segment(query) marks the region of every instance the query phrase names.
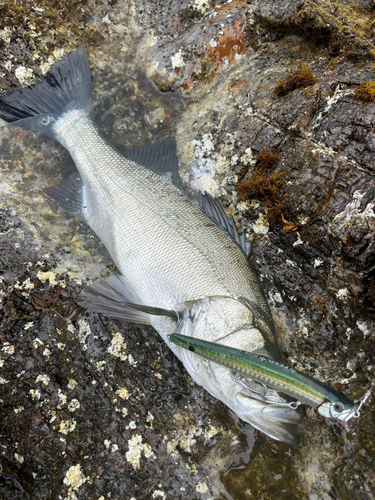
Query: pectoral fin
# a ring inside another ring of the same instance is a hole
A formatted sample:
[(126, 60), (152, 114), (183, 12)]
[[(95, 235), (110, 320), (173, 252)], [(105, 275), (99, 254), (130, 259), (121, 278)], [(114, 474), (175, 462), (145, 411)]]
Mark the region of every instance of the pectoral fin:
[[(268, 353), (267, 357), (271, 357), (278, 362), (283, 363), (283, 358), (276, 338), (275, 333), (270, 327), (268, 322), (263, 319), (265, 315), (270, 315), (269, 311), (266, 311), (260, 308), (256, 302), (251, 301), (244, 297), (239, 297), (238, 300), (246, 307), (251, 311), (254, 317), (254, 323), (255, 327), (259, 330), (263, 337), (265, 341), (265, 347)], [(272, 321), (272, 317), (270, 316), (270, 320)]]
[(177, 320), (178, 316), (178, 312), (151, 306), (143, 305), (135, 294), (130, 285), (124, 276), (118, 274), (114, 274), (105, 279), (98, 281), (86, 289), (80, 296), (78, 303), (82, 306), (88, 309), (114, 318), (121, 319), (131, 322), (145, 324), (150, 324), (149, 315), (153, 315), (170, 317)]
[(257, 429), (266, 434), (274, 439), (284, 442), (292, 446), (298, 446), (300, 443), (300, 436), (296, 426), (300, 423), (300, 414), (297, 410), (290, 408), (273, 406), (261, 401), (257, 401), (242, 394), (238, 393), (236, 404), (232, 408), (241, 419), (249, 423)]
[(261, 414), (264, 419), (269, 421), (274, 422), (286, 423), (294, 425), (301, 423), (301, 416), (300, 412), (295, 409), (293, 409), (286, 405), (273, 405), (271, 404), (263, 409)]
[(262, 347), (251, 351), (252, 353), (257, 355), (260, 356), (266, 357), (270, 359), (274, 359), (273, 358), (270, 354), (265, 347)]

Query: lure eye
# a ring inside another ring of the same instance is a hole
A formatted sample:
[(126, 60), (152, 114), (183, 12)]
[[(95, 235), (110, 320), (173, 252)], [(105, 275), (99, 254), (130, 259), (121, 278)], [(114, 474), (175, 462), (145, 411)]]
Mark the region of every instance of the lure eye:
[(338, 403), (335, 403), (333, 406), (333, 410), (338, 413), (341, 413), (343, 410), (344, 409), (342, 404)]
[(45, 116), (43, 116), (39, 121), (42, 125), (47, 126), (55, 120), (53, 116), (49, 115)]

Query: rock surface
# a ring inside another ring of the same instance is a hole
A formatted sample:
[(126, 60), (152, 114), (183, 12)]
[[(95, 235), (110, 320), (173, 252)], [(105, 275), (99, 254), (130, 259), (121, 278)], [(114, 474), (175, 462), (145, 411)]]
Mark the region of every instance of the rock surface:
[[(206, 190), (218, 197), (252, 241), (253, 263), (265, 287), (287, 363), (309, 373), (358, 400), (374, 381), (375, 217), (374, 208), (375, 104), (356, 101), (353, 91), (360, 83), (374, 79), (374, 4), (371, 0), (351, 1), (196, 0), (51, 2), (6, 0), (0, 4), (0, 86), (6, 92), (39, 80), (53, 62), (82, 42), (88, 53), (92, 71), (97, 125), (110, 142), (120, 149), (176, 135), (183, 179), (193, 191)], [(1, 423), (0, 498), (125, 499), (167, 498), (190, 499), (370, 499), (375, 497), (374, 465), (375, 445), (373, 394), (348, 432), (306, 409), (301, 429), (303, 445), (293, 450), (258, 433), (228, 414), (226, 408), (192, 383), (183, 368), (151, 329), (112, 321), (81, 309), (74, 300), (87, 283), (109, 274), (115, 267), (98, 240), (80, 220), (69, 218), (43, 195), (42, 188), (65, 180), (75, 169), (68, 153), (52, 141), (3, 124), (0, 129), (0, 397)], [(307, 63), (317, 81), (310, 86), (296, 88), (279, 98), (273, 91), (277, 83)], [(259, 160), (266, 150), (278, 158), (267, 166)]]

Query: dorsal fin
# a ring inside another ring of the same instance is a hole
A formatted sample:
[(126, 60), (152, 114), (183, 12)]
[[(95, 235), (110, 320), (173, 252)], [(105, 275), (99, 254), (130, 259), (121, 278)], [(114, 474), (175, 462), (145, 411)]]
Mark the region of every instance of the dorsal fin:
[(220, 228), (227, 232), (230, 236), (241, 248), (246, 256), (249, 257), (251, 249), (251, 244), (249, 240), (247, 240), (244, 233), (239, 235), (234, 221), (232, 217), (227, 216), (218, 199), (214, 198), (206, 192), (204, 194), (200, 194), (199, 206), (204, 213), (210, 217), (213, 221), (217, 223)]
[(153, 144), (142, 146), (137, 146), (123, 152), (124, 156), (128, 159), (137, 163), (145, 167), (162, 176), (164, 175), (168, 180), (167, 174), (171, 173), (171, 182), (178, 188), (182, 189), (181, 181), (178, 170), (178, 161), (176, 141), (174, 137), (171, 137), (167, 139)]

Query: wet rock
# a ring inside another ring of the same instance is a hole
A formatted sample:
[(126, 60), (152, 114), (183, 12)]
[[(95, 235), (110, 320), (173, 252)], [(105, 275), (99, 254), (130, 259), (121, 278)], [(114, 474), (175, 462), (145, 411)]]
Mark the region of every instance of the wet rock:
[(286, 0), (279, 2), (275, 0), (260, 3), (256, 8), (255, 14), (260, 25), (268, 28), (271, 32), (276, 31), (282, 34), (296, 33), (312, 44), (324, 45), (332, 57), (339, 57), (343, 55), (354, 59), (372, 57), (373, 42), (369, 36), (371, 28), (371, 13), (374, 5), (369, 2), (343, 2), (335, 1), (328, 4), (323, 1)]
[[(218, 197), (252, 241), (252, 261), (265, 287), (287, 362), (356, 399), (364, 395), (374, 377), (374, 217), (373, 156), (374, 105), (355, 101), (354, 88), (364, 81), (373, 80), (371, 20), (372, 2), (245, 1), (220, 2), (156, 1), (49, 4), (37, 1), (22, 5), (6, 0), (0, 32), (0, 90), (7, 91), (40, 79), (54, 60), (82, 42), (88, 52), (92, 70), (96, 116), (100, 130), (119, 150), (177, 135), (182, 177), (193, 191), (206, 190)], [(151, 329), (112, 321), (84, 311), (75, 300), (85, 285), (114, 271), (113, 263), (96, 238), (79, 219), (69, 218), (44, 197), (42, 188), (61, 182), (75, 170), (68, 153), (52, 141), (4, 124), (1, 128), (0, 191), (0, 361), (1, 461), (9, 495), (23, 494), (25, 498), (163, 498), (270, 498), (370, 498), (374, 497), (374, 413), (370, 399), (348, 433), (306, 408), (301, 428), (303, 445), (294, 451), (265, 437), (229, 416), (225, 408), (192, 383), (182, 367)], [(280, 179), (277, 196), (267, 201), (260, 186), (251, 199), (240, 199), (239, 185), (252, 179), (261, 151), (271, 151), (280, 158), (269, 171)], [(277, 83), (301, 64), (308, 63), (317, 82), (278, 98), (273, 91)], [(352, 57), (363, 59), (359, 67)]]

